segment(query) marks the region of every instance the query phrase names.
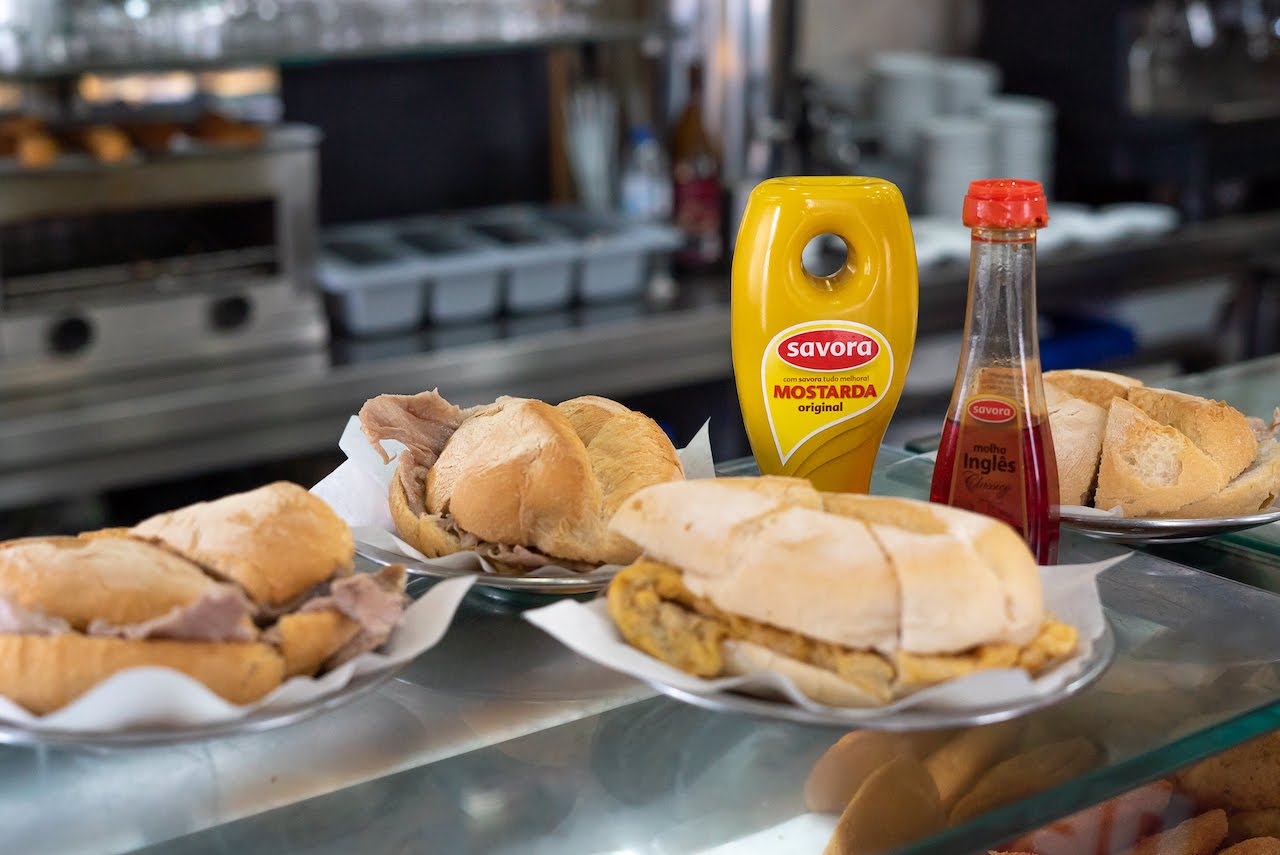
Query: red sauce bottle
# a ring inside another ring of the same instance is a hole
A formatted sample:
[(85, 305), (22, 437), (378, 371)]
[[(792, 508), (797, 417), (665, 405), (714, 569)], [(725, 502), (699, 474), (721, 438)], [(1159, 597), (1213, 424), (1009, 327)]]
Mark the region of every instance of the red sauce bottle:
[(931, 486), (930, 500), (975, 511), (1006, 521), (1024, 536), (1041, 565), (1056, 563), (1059, 528), (1057, 471), (1041, 379), (1035, 304), (1036, 230), (1048, 223), (1046, 198), (1039, 182), (1006, 179), (972, 181), (964, 202), (963, 223), (972, 229), (971, 263), (963, 348)]

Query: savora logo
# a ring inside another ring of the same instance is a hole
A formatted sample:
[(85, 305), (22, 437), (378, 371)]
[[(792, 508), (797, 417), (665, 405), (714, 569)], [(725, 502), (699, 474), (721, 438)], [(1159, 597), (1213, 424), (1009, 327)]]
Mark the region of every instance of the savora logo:
[(778, 343), (777, 354), (784, 362), (798, 369), (813, 371), (832, 371), (847, 370), (863, 366), (875, 359), (880, 353), (880, 344), (869, 336), (852, 330), (836, 329), (818, 329), (797, 333)]
[(1006, 402), (996, 399), (977, 399), (970, 402), (967, 407), (968, 414), (975, 419), (983, 422), (996, 424), (1008, 422), (1014, 419), (1016, 412), (1013, 406)]

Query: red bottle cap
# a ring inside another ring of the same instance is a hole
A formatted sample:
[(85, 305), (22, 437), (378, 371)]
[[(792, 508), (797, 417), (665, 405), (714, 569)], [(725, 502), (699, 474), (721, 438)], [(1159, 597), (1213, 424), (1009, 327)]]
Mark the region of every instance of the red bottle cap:
[(1041, 228), (1048, 224), (1047, 202), (1041, 182), (1017, 179), (986, 179), (971, 182), (963, 206), (963, 223), (966, 227), (1001, 228)]

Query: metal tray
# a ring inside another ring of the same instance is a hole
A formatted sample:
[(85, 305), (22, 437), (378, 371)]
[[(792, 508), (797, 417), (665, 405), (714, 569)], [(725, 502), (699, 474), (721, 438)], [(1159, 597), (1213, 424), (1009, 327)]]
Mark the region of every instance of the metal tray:
[(1158, 519), (1115, 517), (1080, 514), (1063, 509), (1060, 513), (1061, 522), (1092, 538), (1122, 544), (1164, 544), (1193, 542), (1232, 532), (1245, 530), (1280, 521), (1280, 507), (1274, 507), (1268, 511), (1256, 514), (1232, 517), (1201, 519)]
[(71, 731), (31, 728), (17, 723), (0, 721), (0, 744), (59, 746), (90, 748), (119, 748), (161, 746), (257, 733), (293, 724), (342, 706), (370, 693), (390, 681), (411, 662), (402, 665), (358, 676), (333, 693), (294, 706), (257, 711), (241, 718), (194, 726), (170, 726), (158, 725), (109, 731)]
[(475, 586), (524, 593), (548, 595), (573, 595), (597, 592), (607, 587), (619, 568), (606, 566), (587, 574), (572, 576), (508, 576), (495, 573), (472, 573), (430, 563), (419, 562), (398, 553), (392, 552), (357, 540), (356, 547), (357, 554), (379, 565), (399, 564), (405, 566), (408, 575), (440, 579), (471, 575), (476, 579)]
[(710, 694), (698, 694), (654, 681), (646, 681), (660, 692), (672, 698), (706, 710), (805, 724), (860, 729), (892, 731), (930, 730), (953, 727), (967, 727), (1009, 720), (1063, 701), (1089, 686), (1101, 676), (1116, 656), (1116, 641), (1109, 620), (1103, 633), (1093, 640), (1093, 648), (1080, 674), (1055, 693), (1032, 697), (1016, 704), (972, 707), (963, 709), (911, 708), (887, 712), (879, 717), (869, 710), (820, 712), (796, 706), (786, 701), (768, 699), (729, 691)]

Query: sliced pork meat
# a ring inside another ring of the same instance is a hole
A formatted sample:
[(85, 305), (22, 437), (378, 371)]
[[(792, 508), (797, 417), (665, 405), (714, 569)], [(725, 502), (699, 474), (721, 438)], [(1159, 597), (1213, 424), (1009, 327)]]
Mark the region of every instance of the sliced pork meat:
[(230, 586), (222, 586), (219, 590), (211, 592), (184, 606), (175, 607), (164, 615), (140, 623), (117, 626), (100, 619), (92, 621), (87, 630), (89, 635), (137, 640), (160, 639), (212, 642), (248, 642), (256, 640), (258, 634), (250, 619), (254, 607), (241, 591)]
[(496, 562), (528, 572), (552, 565), (556, 565), (574, 572), (586, 573), (598, 569), (598, 565), (590, 563), (549, 556), (520, 545), (513, 545), (482, 543), (475, 548), (476, 552), (491, 562)]
[(0, 597), (0, 634), (27, 635), (59, 635), (71, 632), (70, 624), (63, 619), (27, 609), (8, 599)]
[(362, 627), (355, 637), (336, 652), (325, 663), (325, 670), (332, 669), (362, 654), (376, 649), (384, 644), (399, 621), (408, 599), (404, 592), (406, 576), (404, 566), (392, 565), (373, 573), (359, 573), (333, 582), (329, 595), (311, 600), (301, 607), (300, 613), (333, 608)]
[(470, 413), (450, 404), (434, 390), (413, 395), (381, 395), (365, 402), (358, 415), (362, 431), (385, 462), (391, 461), (381, 444), (382, 440), (397, 440), (406, 446), (405, 457), (397, 473), (409, 502), (410, 509), (417, 513), (425, 513), (423, 485), (427, 472), (436, 461), (448, 440)]

